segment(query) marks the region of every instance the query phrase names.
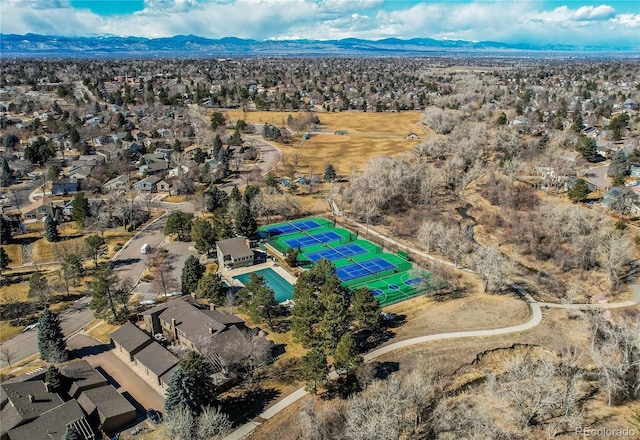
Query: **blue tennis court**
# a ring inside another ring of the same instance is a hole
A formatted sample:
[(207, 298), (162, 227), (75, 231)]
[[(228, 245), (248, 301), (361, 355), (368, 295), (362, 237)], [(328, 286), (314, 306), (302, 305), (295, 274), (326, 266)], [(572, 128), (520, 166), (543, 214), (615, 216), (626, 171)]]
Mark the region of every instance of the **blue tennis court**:
[(283, 235), (288, 234), (315, 229), (321, 227), (321, 225), (314, 221), (310, 220), (295, 222), (291, 222), (286, 224), (282, 224), (264, 230), (269, 234), (272, 235)]
[(398, 267), (382, 258), (374, 258), (374, 259), (356, 263), (336, 269), (336, 273), (341, 281), (348, 281), (376, 273), (394, 269)]
[(307, 258), (314, 262), (324, 258), (330, 261), (338, 260), (344, 258), (350, 257), (368, 252), (367, 250), (356, 244), (346, 244), (334, 248), (330, 248), (315, 252), (307, 254), (305, 254)]
[(421, 277), (417, 277), (417, 278), (410, 279), (406, 281), (404, 281), (404, 284), (411, 286), (419, 284), (422, 282), (422, 278)]
[(319, 233), (296, 238), (294, 238), (287, 240), (285, 240), (285, 244), (295, 249), (298, 248), (302, 248), (318, 244), (319, 243), (324, 243), (342, 239), (342, 237), (333, 231), (329, 231), (325, 232)]

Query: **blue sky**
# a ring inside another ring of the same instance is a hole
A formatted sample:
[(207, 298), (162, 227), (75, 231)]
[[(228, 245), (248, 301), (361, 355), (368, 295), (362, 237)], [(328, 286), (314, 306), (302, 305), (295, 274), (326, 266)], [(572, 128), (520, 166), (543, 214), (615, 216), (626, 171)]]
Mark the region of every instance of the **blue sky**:
[(350, 38), (379, 39), (392, 37), (405, 39), (422, 37), (515, 43), (591, 45), (640, 49), (640, 2), (636, 0), (610, 1), (575, 0), (556, 1), (502, 0), (451, 0), (447, 1), (393, 0), (0, 0), (0, 28), (2, 33), (34, 33), (71, 36), (106, 35), (154, 37), (192, 34), (210, 38), (231, 36), (261, 40), (274, 39), (333, 39)]

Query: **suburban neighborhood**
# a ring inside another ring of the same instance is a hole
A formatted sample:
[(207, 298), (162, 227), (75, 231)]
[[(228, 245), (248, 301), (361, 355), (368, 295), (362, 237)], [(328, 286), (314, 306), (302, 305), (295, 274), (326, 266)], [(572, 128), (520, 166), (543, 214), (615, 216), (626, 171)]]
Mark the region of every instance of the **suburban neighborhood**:
[(0, 440), (61, 439), (366, 438), (570, 438), (578, 427), (640, 433), (640, 288), (636, 282), (640, 240), (640, 81), (636, 61), (622, 58), (484, 57), (453, 57), (389, 58), (50, 59), (3, 59), (0, 83), (0, 375)]

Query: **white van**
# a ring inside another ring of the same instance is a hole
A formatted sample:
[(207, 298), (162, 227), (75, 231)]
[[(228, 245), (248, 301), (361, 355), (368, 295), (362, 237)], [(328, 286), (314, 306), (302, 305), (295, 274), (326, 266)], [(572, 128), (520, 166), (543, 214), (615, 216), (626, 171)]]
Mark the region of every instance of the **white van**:
[(143, 254), (147, 254), (151, 252), (151, 248), (150, 244), (146, 243), (142, 245), (141, 249), (141, 253)]

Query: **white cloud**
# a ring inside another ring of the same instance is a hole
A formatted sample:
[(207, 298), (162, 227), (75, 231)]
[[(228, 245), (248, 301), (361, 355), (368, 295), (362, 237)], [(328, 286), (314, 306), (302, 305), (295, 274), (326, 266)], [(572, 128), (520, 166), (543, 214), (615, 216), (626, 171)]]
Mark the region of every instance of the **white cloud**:
[(86, 9), (74, 9), (66, 0), (0, 0), (0, 25), (2, 32), (23, 34), (28, 32), (61, 35), (86, 35), (101, 34), (163, 37), (181, 34), (193, 34), (211, 38), (230, 36), (259, 39), (284, 39), (291, 37), (314, 39), (337, 39), (350, 37), (376, 39), (391, 37), (404, 38), (426, 37), (479, 41), (484, 40), (514, 42), (601, 45), (616, 44), (639, 47), (640, 14), (617, 14), (613, 6), (604, 4), (597, 6), (579, 6), (573, 1), (554, 9), (542, 9), (541, 1), (475, 1), (470, 3), (456, 2), (394, 2), (382, 10), (382, 0), (145, 0), (144, 9), (129, 15), (102, 17)]
[(609, 19), (615, 16), (615, 11), (611, 6), (605, 5), (601, 5), (596, 7), (591, 6), (587, 6), (581, 7), (573, 14), (573, 19), (578, 20), (602, 20)]

